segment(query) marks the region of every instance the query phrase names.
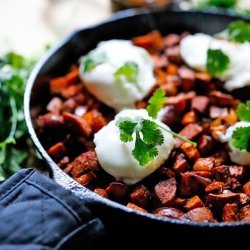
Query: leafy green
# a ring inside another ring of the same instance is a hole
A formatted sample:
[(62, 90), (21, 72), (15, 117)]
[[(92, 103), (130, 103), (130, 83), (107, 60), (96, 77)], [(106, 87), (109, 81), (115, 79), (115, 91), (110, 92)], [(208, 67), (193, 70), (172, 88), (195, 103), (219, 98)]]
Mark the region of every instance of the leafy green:
[(233, 140), (233, 146), (241, 150), (245, 150), (250, 151), (250, 126), (248, 127), (239, 127), (235, 129), (232, 136)]
[[(139, 162), (140, 166), (144, 166), (154, 159), (158, 155), (158, 151), (157, 147), (163, 144), (164, 140), (163, 134), (161, 130), (163, 130), (184, 141), (191, 143), (193, 145), (197, 144), (179, 135), (154, 121), (146, 119), (141, 118), (138, 122), (131, 121), (129, 117), (127, 118), (123, 118), (117, 122), (120, 132), (120, 138), (121, 142), (125, 143), (133, 141), (135, 136), (135, 144), (134, 148), (132, 152), (133, 157)], [(149, 100), (149, 105), (147, 110), (149, 116), (155, 118), (160, 110), (163, 106), (167, 99), (163, 90), (158, 89)]]
[(141, 91), (141, 89), (139, 85), (138, 84), (138, 80), (139, 68), (138, 64), (132, 61), (127, 61), (119, 68), (117, 70), (114, 74), (115, 78), (119, 80), (123, 77), (129, 82), (134, 84), (139, 91)]
[(245, 103), (240, 103), (237, 108), (236, 112), (238, 116), (241, 121), (245, 121), (250, 122), (250, 100), (249, 100), (244, 104)]
[(99, 65), (104, 63), (106, 59), (106, 54), (104, 53), (98, 53), (90, 52), (90, 53), (83, 57), (84, 71), (85, 73), (90, 72), (94, 69)]
[(214, 77), (218, 77), (228, 69), (230, 62), (230, 60), (228, 56), (224, 54), (221, 50), (217, 49), (215, 50), (209, 49), (207, 53), (207, 70), (210, 75)]
[(250, 42), (250, 24), (241, 20), (233, 22), (228, 26), (226, 33), (227, 31), (227, 36), (229, 40), (232, 40), (239, 43)]
[(34, 62), (26, 60), (20, 55), (11, 52), (0, 58), (0, 124), (1, 128), (0, 139), (0, 182), (3, 181), (20, 168), (27, 155), (26, 149), (20, 147), (19, 142), (27, 133), (27, 131), (24, 119), (23, 108), (23, 97), (25, 86), (25, 84)]
[(161, 89), (157, 89), (154, 93), (152, 97), (149, 100), (149, 104), (147, 108), (148, 115), (153, 118), (156, 119), (158, 113), (166, 102), (167, 100), (166, 95), (165, 97), (165, 92)]
[(209, 0), (208, 3), (209, 6), (213, 6), (217, 7), (228, 8), (235, 7), (235, 6), (237, 2), (237, 0)]

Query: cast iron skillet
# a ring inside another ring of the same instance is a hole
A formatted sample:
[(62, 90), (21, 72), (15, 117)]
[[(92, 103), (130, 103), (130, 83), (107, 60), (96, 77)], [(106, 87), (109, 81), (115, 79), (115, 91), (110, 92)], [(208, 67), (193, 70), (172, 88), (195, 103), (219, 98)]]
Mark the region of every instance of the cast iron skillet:
[(115, 38), (126, 39), (147, 33), (154, 29), (158, 29), (164, 34), (173, 32), (178, 33), (185, 31), (194, 32), (201, 32), (213, 34), (222, 30), (232, 21), (239, 18), (233, 16), (211, 13), (205, 13), (183, 12), (180, 11), (155, 13), (144, 10), (127, 10), (119, 13), (113, 16), (110, 20), (92, 27), (76, 31), (64, 39), (59, 45), (48, 52), (39, 62), (34, 69), (28, 81), (25, 96), (25, 117), (29, 132), (33, 141), (49, 168), (53, 179), (62, 186), (89, 203), (92, 207), (100, 216), (104, 216), (110, 221), (120, 223), (120, 221), (133, 223), (133, 225), (139, 225), (146, 224), (157, 228), (164, 227), (171, 228), (171, 232), (175, 231), (179, 233), (181, 231), (190, 233), (195, 231), (204, 232), (213, 228), (212, 232), (216, 234), (221, 230), (231, 232), (237, 233), (236, 230), (245, 231), (250, 228), (250, 223), (246, 222), (226, 223), (206, 223), (186, 222), (168, 219), (163, 217), (158, 217), (151, 214), (144, 214), (130, 209), (122, 205), (101, 197), (79, 184), (61, 170), (57, 166), (47, 153), (39, 141), (32, 123), (31, 111), (31, 107), (38, 103), (42, 104), (48, 102), (48, 87), (45, 80), (58, 75), (64, 74), (71, 65), (77, 61), (79, 57), (83, 55), (96, 46), (99, 41)]

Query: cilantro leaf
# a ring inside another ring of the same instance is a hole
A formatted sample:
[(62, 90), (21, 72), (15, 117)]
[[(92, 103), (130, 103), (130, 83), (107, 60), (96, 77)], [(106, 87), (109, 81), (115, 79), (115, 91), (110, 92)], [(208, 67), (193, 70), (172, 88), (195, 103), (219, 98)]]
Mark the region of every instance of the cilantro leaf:
[(138, 130), (136, 133), (135, 147), (132, 152), (133, 155), (136, 160), (138, 160), (140, 165), (143, 166), (147, 164), (151, 161), (158, 155), (158, 151), (156, 145), (152, 144), (148, 144), (143, 141), (140, 136), (140, 132)]
[(114, 75), (117, 80), (121, 80), (122, 76), (123, 77), (128, 81), (131, 83), (133, 83), (139, 91), (141, 91), (141, 87), (139, 86), (137, 81), (138, 81), (139, 68), (138, 64), (132, 61), (127, 61), (119, 68), (117, 70), (114, 74)]
[(228, 39), (232, 40), (236, 42), (242, 43), (246, 42), (250, 42), (250, 24), (246, 22), (240, 20), (238, 21), (233, 22), (228, 26), (227, 31), (227, 33)]
[(158, 126), (155, 122), (148, 120), (143, 119), (142, 122), (142, 124), (141, 131), (143, 135), (143, 139), (147, 144), (151, 144), (156, 143), (154, 144), (159, 145), (163, 144), (164, 140), (163, 134), (162, 133)]
[(122, 142), (129, 142), (133, 141), (133, 134), (135, 130), (135, 128), (137, 125), (137, 123), (134, 123), (128, 120), (124, 120), (126, 121), (120, 121), (122, 122), (118, 123), (118, 126), (120, 130), (120, 138)]
[(149, 100), (149, 104), (147, 108), (148, 115), (153, 118), (156, 119), (158, 113), (163, 106), (166, 102), (167, 101), (167, 97), (165, 96), (165, 92), (161, 89), (157, 89), (154, 93), (152, 97)]
[(250, 152), (250, 126), (248, 127), (239, 127), (235, 129), (232, 136), (233, 140), (233, 146), (241, 150), (246, 150)]
[(90, 72), (94, 69), (99, 65), (105, 62), (106, 58), (106, 54), (104, 53), (96, 53), (90, 52), (90, 53), (83, 57), (82, 61), (84, 65), (84, 71), (85, 73)]
[(208, 0), (208, 5), (211, 6), (226, 8), (234, 7), (236, 5), (237, 1), (238, 0)]
[(236, 112), (238, 116), (241, 121), (245, 121), (250, 122), (250, 100), (249, 100), (244, 104), (245, 103), (240, 103), (237, 108)]
[(230, 62), (230, 60), (228, 56), (224, 54), (221, 50), (215, 50), (209, 49), (207, 53), (207, 70), (210, 75), (214, 77), (218, 77), (228, 69)]

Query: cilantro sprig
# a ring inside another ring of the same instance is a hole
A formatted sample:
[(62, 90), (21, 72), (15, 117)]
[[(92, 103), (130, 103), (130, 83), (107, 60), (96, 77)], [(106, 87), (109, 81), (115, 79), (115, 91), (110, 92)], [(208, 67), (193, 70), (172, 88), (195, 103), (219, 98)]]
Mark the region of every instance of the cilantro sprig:
[(105, 62), (106, 58), (106, 54), (104, 53), (100, 53), (90, 52), (90, 53), (83, 57), (82, 59), (84, 67), (83, 71), (86, 73), (90, 72), (94, 69), (99, 65)]
[(217, 49), (215, 50), (209, 49), (207, 53), (207, 70), (210, 75), (214, 77), (218, 77), (222, 74), (228, 69), (230, 62), (230, 60), (228, 56), (224, 54), (221, 50)]
[[(163, 130), (184, 141), (186, 141), (194, 145), (197, 144), (181, 136), (152, 120), (142, 118), (137, 122), (131, 121), (131, 118), (123, 118), (117, 122), (120, 132), (120, 140), (124, 143), (132, 142), (135, 137), (135, 144), (134, 148), (132, 152), (133, 157), (139, 162), (140, 166), (144, 166), (154, 159), (158, 154), (158, 147), (164, 143), (164, 137), (162, 131)], [(156, 119), (158, 113), (165, 103), (167, 99), (163, 90), (158, 89), (149, 100), (149, 104), (147, 108), (148, 115), (153, 119)]]
[[(250, 152), (250, 125), (246, 127), (239, 127), (234, 130), (232, 136), (232, 140), (233, 146), (241, 150), (246, 150)], [(250, 100), (245, 103), (240, 103), (237, 108), (236, 112), (238, 116), (241, 121), (250, 122)]]
[(228, 39), (239, 43), (250, 42), (250, 24), (241, 20), (233, 22), (228, 26), (226, 33), (227, 33), (227, 35)]

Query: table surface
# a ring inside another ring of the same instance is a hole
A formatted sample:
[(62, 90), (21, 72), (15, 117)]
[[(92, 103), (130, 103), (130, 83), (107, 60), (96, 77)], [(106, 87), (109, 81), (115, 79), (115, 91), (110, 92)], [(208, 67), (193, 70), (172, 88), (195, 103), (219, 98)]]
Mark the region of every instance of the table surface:
[(43, 49), (46, 44), (53, 44), (75, 29), (93, 24), (105, 19), (111, 15), (110, 0), (0, 0), (0, 54), (10, 50), (14, 50), (25, 55), (30, 55), (34, 53), (37, 53)]

